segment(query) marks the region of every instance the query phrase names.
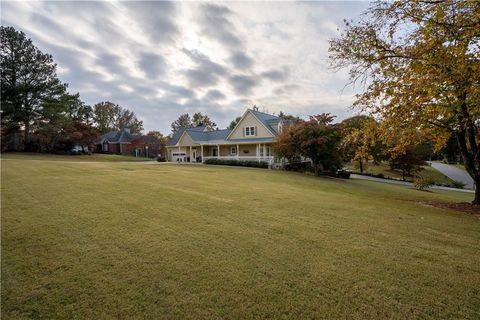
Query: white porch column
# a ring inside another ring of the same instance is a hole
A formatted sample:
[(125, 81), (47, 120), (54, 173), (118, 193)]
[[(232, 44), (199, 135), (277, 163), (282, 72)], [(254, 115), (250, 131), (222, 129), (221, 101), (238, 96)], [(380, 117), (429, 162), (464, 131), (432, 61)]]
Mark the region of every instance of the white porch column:
[(217, 159), (221, 158), (220, 157), (220, 145), (217, 145)]
[(260, 144), (257, 144), (256, 147), (256, 155), (257, 161), (259, 160)]
[(189, 146), (189, 154), (190, 162), (193, 162), (192, 159), (193, 161), (192, 156), (192, 148), (193, 147)]
[(202, 164), (204, 161), (203, 149), (203, 145), (201, 145), (201, 160)]
[(237, 161), (239, 158), (239, 146), (237, 143), (236, 149), (237, 147), (236, 155)]

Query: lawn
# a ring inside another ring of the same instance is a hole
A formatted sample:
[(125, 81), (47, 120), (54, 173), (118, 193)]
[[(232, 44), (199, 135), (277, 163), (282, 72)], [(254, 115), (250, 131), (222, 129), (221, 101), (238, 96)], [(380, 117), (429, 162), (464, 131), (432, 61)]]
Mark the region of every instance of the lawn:
[[(402, 179), (402, 174), (400, 170), (391, 170), (388, 163), (382, 163), (378, 164), (368, 163), (363, 171), (366, 173), (371, 173), (376, 175), (381, 174), (388, 178)], [(438, 184), (449, 185), (453, 185), (453, 181), (439, 171), (432, 167), (427, 165), (422, 167), (423, 169), (418, 174), (423, 176), (427, 176), (431, 178), (434, 182)], [(347, 169), (358, 172), (358, 168), (354, 168), (353, 164), (346, 165)], [(407, 180), (413, 180), (412, 176), (408, 177), (407, 176)]]
[(346, 318), (398, 319), (413, 318), (434, 319), (443, 318), (480, 319), (480, 219), (476, 216), (430, 206), (431, 201), (470, 201), (473, 194), (443, 191), (421, 192), (406, 187), (367, 181), (321, 178), (289, 172), (231, 167), (128, 162), (27, 161), (28, 156), (16, 156), (15, 160), (2, 160), (1, 242), (2, 246), (2, 319), (99, 319), (103, 318), (138, 319), (231, 319), (260, 318), (281, 319)]
[(75, 155), (57, 155), (51, 154), (29, 153), (18, 153), (12, 152), (10, 153), (3, 153), (1, 156), (2, 159), (9, 159), (7, 160), (15, 159), (26, 160), (24, 159), (33, 160), (63, 161), (65, 161), (98, 162), (110, 162), (139, 161), (152, 161), (153, 159), (141, 157), (137, 157), (126, 155), (107, 154)]

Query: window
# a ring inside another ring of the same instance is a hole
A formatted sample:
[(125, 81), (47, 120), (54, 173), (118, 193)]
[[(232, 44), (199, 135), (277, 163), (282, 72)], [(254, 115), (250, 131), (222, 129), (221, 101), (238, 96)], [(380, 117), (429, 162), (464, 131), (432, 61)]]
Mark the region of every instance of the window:
[(231, 153), (232, 155), (236, 155), (236, 150), (237, 152), (236, 147), (231, 147)]
[(255, 136), (255, 127), (245, 127), (245, 136)]

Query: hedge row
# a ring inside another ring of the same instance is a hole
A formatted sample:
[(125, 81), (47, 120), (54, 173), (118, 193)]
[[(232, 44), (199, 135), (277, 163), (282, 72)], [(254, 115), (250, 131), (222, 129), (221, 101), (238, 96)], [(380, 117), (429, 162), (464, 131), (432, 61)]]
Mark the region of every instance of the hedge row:
[(268, 163), (264, 161), (255, 161), (235, 160), (228, 160), (211, 158), (204, 161), (205, 164), (220, 165), (236, 166), (251, 167), (264, 168), (268, 168)]

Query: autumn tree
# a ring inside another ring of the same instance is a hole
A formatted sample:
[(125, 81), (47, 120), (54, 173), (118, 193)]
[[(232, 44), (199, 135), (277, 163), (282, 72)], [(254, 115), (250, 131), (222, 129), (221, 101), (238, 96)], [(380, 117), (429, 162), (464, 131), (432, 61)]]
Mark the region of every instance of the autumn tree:
[(402, 178), (405, 182), (407, 176), (419, 171), (422, 170), (422, 166), (426, 164), (421, 155), (416, 145), (406, 147), (404, 152), (400, 153), (393, 153), (389, 161), (390, 168), (393, 170), (400, 170), (402, 174)]
[(299, 135), (297, 135), (297, 126), (290, 126), (281, 131), (273, 142), (272, 147), (274, 151), (279, 157), (287, 159), (289, 163), (294, 163), (299, 159), (300, 155), (300, 147), (301, 143)]
[(177, 131), (181, 128), (188, 128), (193, 126), (192, 119), (191, 119), (189, 114), (187, 113), (183, 114), (181, 114), (178, 119), (171, 123), (171, 128), (173, 133)]
[(308, 121), (300, 121), (286, 128), (276, 139), (274, 145), (274, 149), (280, 154), (290, 160), (298, 156), (302, 156), (311, 160), (316, 175), (321, 174), (324, 169), (334, 169), (339, 167), (341, 163), (341, 159), (339, 149), (341, 138), (341, 131), (338, 125), (332, 124), (334, 117), (329, 114), (321, 114), (319, 115), (311, 116)]
[(120, 130), (124, 128), (130, 128), (131, 133), (135, 134), (140, 133), (143, 129), (143, 121), (139, 120), (134, 112), (126, 108), (120, 106), (109, 101), (106, 101), (95, 104), (93, 111), (94, 122), (101, 134), (107, 133), (109, 131), (116, 130)]
[(377, 163), (384, 159), (384, 147), (382, 143), (377, 129), (378, 125), (374, 119), (367, 116), (362, 115), (349, 118), (342, 121), (342, 134), (343, 136), (341, 145), (342, 153), (344, 161), (352, 161), (358, 162), (360, 173), (363, 173), (365, 165), (368, 161), (370, 159)]
[[(333, 66), (337, 68), (350, 67), (350, 82), (362, 81), (365, 86), (364, 92), (358, 95), (355, 105), (362, 110), (368, 111), (381, 120), (382, 138), (386, 142), (400, 136), (400, 142), (395, 144), (395, 152), (405, 153), (408, 146), (417, 142), (417, 131), (421, 131), (423, 136), (434, 140), (438, 149), (444, 146), (450, 136), (454, 135), (459, 148), (467, 171), (475, 181), (476, 185), (480, 185), (480, 142), (479, 126), (480, 112), (480, 1), (441, 1), (383, 1), (372, 4), (359, 22), (346, 22), (345, 29), (339, 38), (330, 40), (330, 50)], [(473, 204), (480, 205), (480, 188), (477, 187)]]
[(42, 53), (23, 32), (16, 30), (12, 27), (0, 26), (0, 35), (1, 97), (2, 123), (2, 131), (18, 131), (23, 127), (25, 149), (29, 148), (32, 125), (41, 120), (42, 109), (47, 103), (51, 104), (66, 93), (66, 84), (61, 83), (56, 74), (56, 66), (51, 55)]

